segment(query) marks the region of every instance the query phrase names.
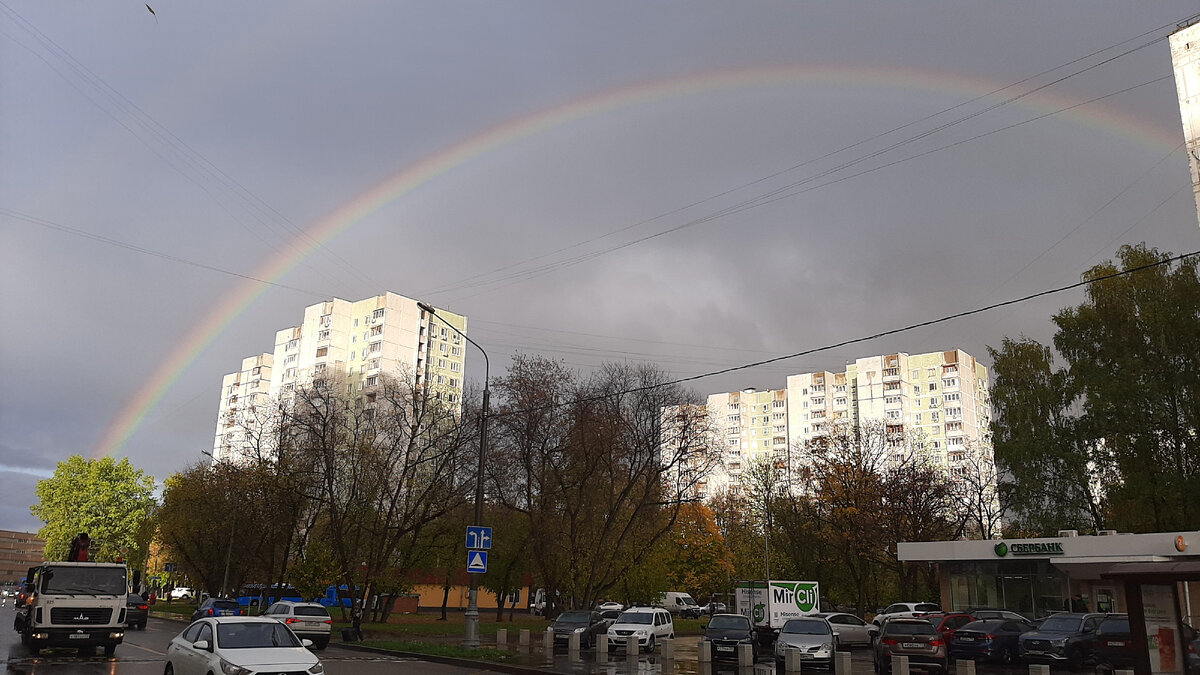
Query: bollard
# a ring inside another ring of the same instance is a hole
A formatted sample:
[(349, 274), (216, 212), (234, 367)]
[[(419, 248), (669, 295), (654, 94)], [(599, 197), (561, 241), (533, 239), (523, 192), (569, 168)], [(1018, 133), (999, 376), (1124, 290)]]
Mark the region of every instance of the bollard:
[(955, 671), (956, 675), (976, 675), (976, 662), (972, 659), (955, 659)]
[(698, 659), (699, 663), (706, 664), (712, 662), (712, 655), (711, 642), (702, 639), (698, 645)]
[(894, 655), (891, 657), (892, 669), (892, 675), (910, 675), (909, 663), (909, 659), (907, 656), (899, 655)]
[(568, 637), (568, 653), (570, 661), (578, 661), (580, 658), (580, 634), (573, 632)]
[(787, 649), (785, 652), (785, 672), (791, 675), (799, 675), (802, 671), (802, 666), (801, 651), (798, 649)]
[(697, 675), (714, 675), (715, 671), (712, 662), (702, 661), (698, 663)]
[(554, 648), (554, 635), (552, 629), (548, 629), (543, 635), (543, 649), (547, 655), (552, 655)]
[(739, 668), (743, 668), (753, 666), (755, 662), (754, 655), (754, 646), (750, 644), (739, 644), (737, 647), (738, 662)]
[(597, 636), (596, 641), (596, 660), (600, 663), (607, 663), (609, 654), (609, 644), (607, 634), (602, 634)]
[(852, 654), (848, 651), (837, 651), (834, 655), (834, 663), (835, 675), (852, 675)]
[(507, 628), (502, 628), (497, 630), (496, 637), (496, 645), (498, 649), (507, 649)]
[(1113, 669), (1113, 675), (1134, 675), (1135, 670), (1127, 669)]
[(1029, 671), (1030, 675), (1050, 675), (1050, 667), (1046, 664), (1029, 664)]
[(635, 660), (640, 650), (637, 636), (633, 635), (626, 636), (625, 644), (626, 656)]
[(530, 644), (530, 629), (521, 629), (519, 635), (519, 643), (521, 647), (527, 648)]
[(668, 638), (661, 641), (660, 645), (660, 655), (662, 659), (670, 661), (674, 659), (675, 655), (675, 648), (673, 639)]
[(753, 668), (752, 672), (756, 675), (775, 675), (775, 665), (760, 664), (756, 663)]

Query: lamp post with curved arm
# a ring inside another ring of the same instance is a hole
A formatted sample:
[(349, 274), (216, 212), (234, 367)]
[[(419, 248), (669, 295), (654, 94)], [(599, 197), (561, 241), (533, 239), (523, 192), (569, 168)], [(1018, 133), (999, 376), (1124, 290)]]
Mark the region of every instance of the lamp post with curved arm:
[[(490, 365), (486, 352), (482, 347), (453, 325), (438, 315), (435, 308), (423, 302), (417, 302), (418, 307), (432, 317), (437, 318), (480, 351), (485, 361), (485, 376), (480, 423), (480, 436), (474, 507), (474, 526), (482, 526), (483, 517), (484, 467), (487, 443), (487, 428), (489, 404), (489, 373)], [(473, 572), (469, 574), (468, 606), (464, 613), (465, 623), (465, 633), (463, 646), (467, 648), (480, 648), (478, 596), (479, 575)]]

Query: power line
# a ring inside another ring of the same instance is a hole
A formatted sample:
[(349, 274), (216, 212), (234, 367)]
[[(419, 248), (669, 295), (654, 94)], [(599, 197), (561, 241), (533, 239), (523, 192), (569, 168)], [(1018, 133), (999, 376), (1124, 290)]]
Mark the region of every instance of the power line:
[(653, 390), (715, 376), (748, 369), (799, 357), (805, 356), (930, 326), (1047, 296), (1132, 274), (1200, 255), (1200, 249), (1151, 263), (1062, 286), (1033, 293), (1028, 295), (952, 314), (865, 336), (853, 338), (834, 343), (768, 359), (659, 383), (573, 400), (568, 402), (499, 413), (493, 415), (498, 417), (544, 411), (577, 404), (601, 400), (617, 396)]

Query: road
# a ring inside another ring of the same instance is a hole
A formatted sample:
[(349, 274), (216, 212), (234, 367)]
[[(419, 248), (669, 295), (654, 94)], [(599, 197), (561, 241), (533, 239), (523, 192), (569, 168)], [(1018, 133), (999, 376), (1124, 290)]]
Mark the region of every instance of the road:
[[(151, 618), (145, 631), (129, 630), (112, 659), (103, 658), (102, 649), (87, 657), (80, 656), (73, 650), (44, 650), (40, 657), (32, 657), (20, 642), (18, 634), (12, 628), (12, 610), (6, 606), (0, 613), (0, 672), (38, 675), (161, 675), (164, 671), (166, 647), (171, 638), (187, 626), (183, 622)], [(328, 675), (377, 675), (401, 673), (444, 675), (488, 672), (479, 668), (465, 668), (361, 652), (340, 648), (335, 643), (318, 653)]]

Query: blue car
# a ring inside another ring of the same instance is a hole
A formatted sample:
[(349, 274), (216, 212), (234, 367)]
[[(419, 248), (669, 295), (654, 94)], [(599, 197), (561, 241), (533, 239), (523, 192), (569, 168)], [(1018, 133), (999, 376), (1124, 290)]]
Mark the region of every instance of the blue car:
[(1006, 664), (1011, 664), (1019, 659), (1019, 641), (1021, 636), (1035, 628), (1032, 622), (1008, 619), (988, 619), (970, 623), (957, 630), (953, 635), (950, 651), (951, 658), (957, 658), (979, 660), (991, 660)]

